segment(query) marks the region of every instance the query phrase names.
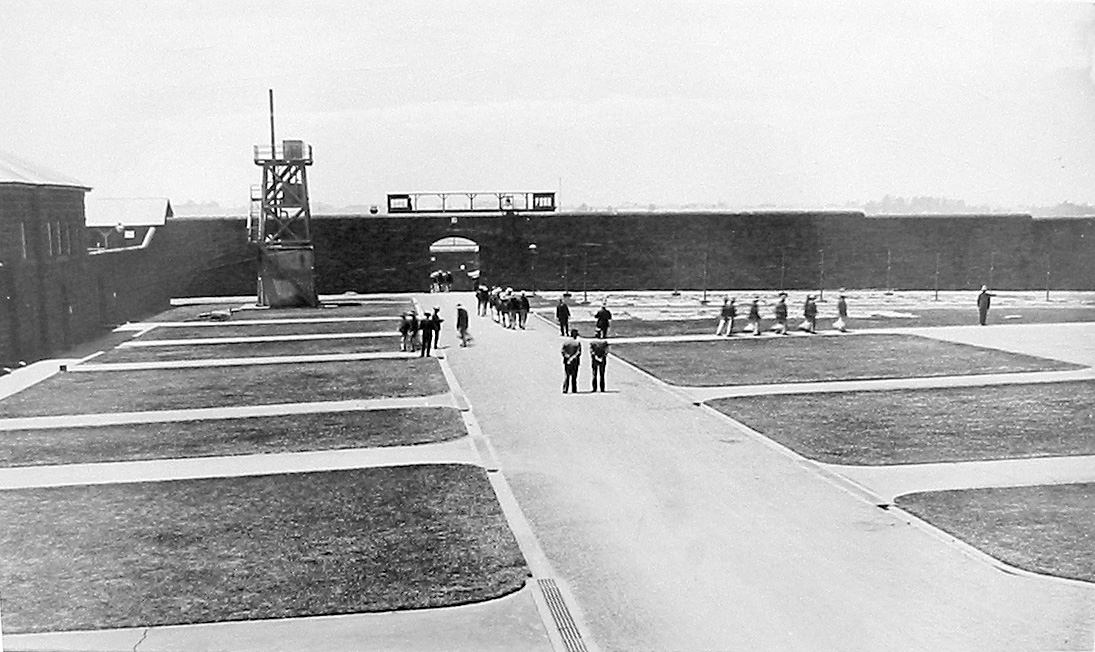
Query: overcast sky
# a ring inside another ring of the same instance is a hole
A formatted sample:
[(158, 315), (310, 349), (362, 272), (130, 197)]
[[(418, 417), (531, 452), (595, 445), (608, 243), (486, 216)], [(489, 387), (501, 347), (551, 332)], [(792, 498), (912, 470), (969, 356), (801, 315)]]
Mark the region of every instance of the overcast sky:
[(1095, 87), (1092, 68), (1095, 8), (1080, 3), (787, 1), (739, 2), (449, 1), (204, 2), (198, 1), (11, 2), (4, 2), (5, 35), (1, 40), (0, 149), (82, 180), (102, 196), (167, 196), (176, 204), (191, 200), (245, 206), (250, 186), (262, 180), (250, 148), (269, 141), (267, 88), (275, 90), (278, 138), (301, 138), (314, 146), (315, 163), (309, 172), (312, 201), (340, 205), (382, 203), (388, 192), (447, 190), (555, 190), (561, 181), (564, 205), (726, 203), (732, 206), (821, 206), (898, 195), (930, 195), (998, 205), (1051, 204), (1066, 200), (1095, 203)]

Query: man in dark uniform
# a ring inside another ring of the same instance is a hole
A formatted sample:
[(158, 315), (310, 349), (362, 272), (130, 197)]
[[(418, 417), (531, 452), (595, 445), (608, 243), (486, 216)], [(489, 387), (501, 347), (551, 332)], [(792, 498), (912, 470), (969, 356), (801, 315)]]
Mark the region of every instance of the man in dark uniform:
[(531, 307), (526, 292), (522, 291), (518, 298), (519, 327), (525, 330), (528, 315)]
[(441, 325), (444, 320), (440, 315), (440, 306), (435, 306), (431, 317), (433, 337), (433, 349), (439, 349), (439, 341), (441, 329)]
[(570, 392), (577, 393), (577, 380), (580, 363), (581, 351), (581, 345), (578, 339), (578, 331), (574, 329), (570, 331), (570, 338), (564, 342), (561, 349), (564, 367), (565, 376), (562, 390), (564, 394)]
[(467, 346), (469, 320), (467, 311), (462, 305), (458, 303), (457, 307), (456, 326), (461, 344), (460, 345), (462, 348)]
[(597, 392), (599, 387), (601, 392), (605, 392), (605, 373), (609, 344), (607, 340), (601, 339), (595, 339), (589, 343), (589, 348), (591, 360), (592, 378), (592, 391)]
[(977, 302), (979, 313), (979, 325), (986, 325), (988, 312), (990, 308), (991, 298), (994, 294), (988, 292), (987, 286), (983, 285), (977, 298)]
[(595, 315), (596, 323), (596, 332), (595, 337), (599, 339), (605, 339), (607, 336), (612, 316), (611, 312), (607, 309), (607, 301), (605, 301)]
[(556, 310), (556, 316), (560, 329), (560, 335), (567, 336), (569, 332), (569, 326), (570, 310), (566, 303), (564, 298), (560, 298)]
[(434, 324), (431, 316), (427, 313), (419, 322), (419, 329), (421, 333), (421, 344), (420, 357), (429, 357), (431, 354), (431, 350), (433, 342), (433, 332)]

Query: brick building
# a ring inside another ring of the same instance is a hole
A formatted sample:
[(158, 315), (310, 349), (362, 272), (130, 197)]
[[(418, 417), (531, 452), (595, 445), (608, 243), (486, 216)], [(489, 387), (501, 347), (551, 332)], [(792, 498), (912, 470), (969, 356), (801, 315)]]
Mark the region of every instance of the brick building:
[(21, 360), (33, 360), (70, 346), (97, 321), (80, 299), (85, 290), (86, 249), (84, 221), (84, 195), (90, 188), (79, 181), (0, 152), (0, 366), (9, 366)]

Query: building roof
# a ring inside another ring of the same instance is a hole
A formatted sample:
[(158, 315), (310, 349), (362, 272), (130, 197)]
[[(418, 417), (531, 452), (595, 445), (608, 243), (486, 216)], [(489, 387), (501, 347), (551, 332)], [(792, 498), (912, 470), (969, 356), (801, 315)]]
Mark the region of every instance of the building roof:
[(173, 216), (173, 211), (169, 200), (165, 198), (102, 198), (90, 196), (85, 201), (85, 226), (90, 227), (113, 227), (120, 225), (126, 227), (163, 226), (168, 218)]
[(89, 186), (70, 177), (19, 158), (6, 152), (0, 151), (0, 184), (10, 184), (71, 187), (86, 190), (91, 190)]

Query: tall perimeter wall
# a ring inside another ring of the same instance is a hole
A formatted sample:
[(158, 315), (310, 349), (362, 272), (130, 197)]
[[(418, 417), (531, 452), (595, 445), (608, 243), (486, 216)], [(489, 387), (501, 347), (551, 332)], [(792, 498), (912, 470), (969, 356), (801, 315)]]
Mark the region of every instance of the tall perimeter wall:
[[(319, 293), (412, 291), (427, 289), (429, 273), (436, 268), (428, 248), (437, 240), (454, 234), (479, 243), (483, 282), (543, 290), (721, 288), (826, 288), (969, 289), (985, 284), (1002, 289), (1095, 289), (1095, 218), (1033, 219), (1026, 215), (866, 217), (861, 213), (577, 213), (495, 216), (447, 216), (325, 216), (312, 219)], [(171, 293), (175, 296), (251, 294), (255, 291), (255, 252), (247, 247), (244, 219), (174, 218), (164, 230), (160, 249), (177, 262)]]

